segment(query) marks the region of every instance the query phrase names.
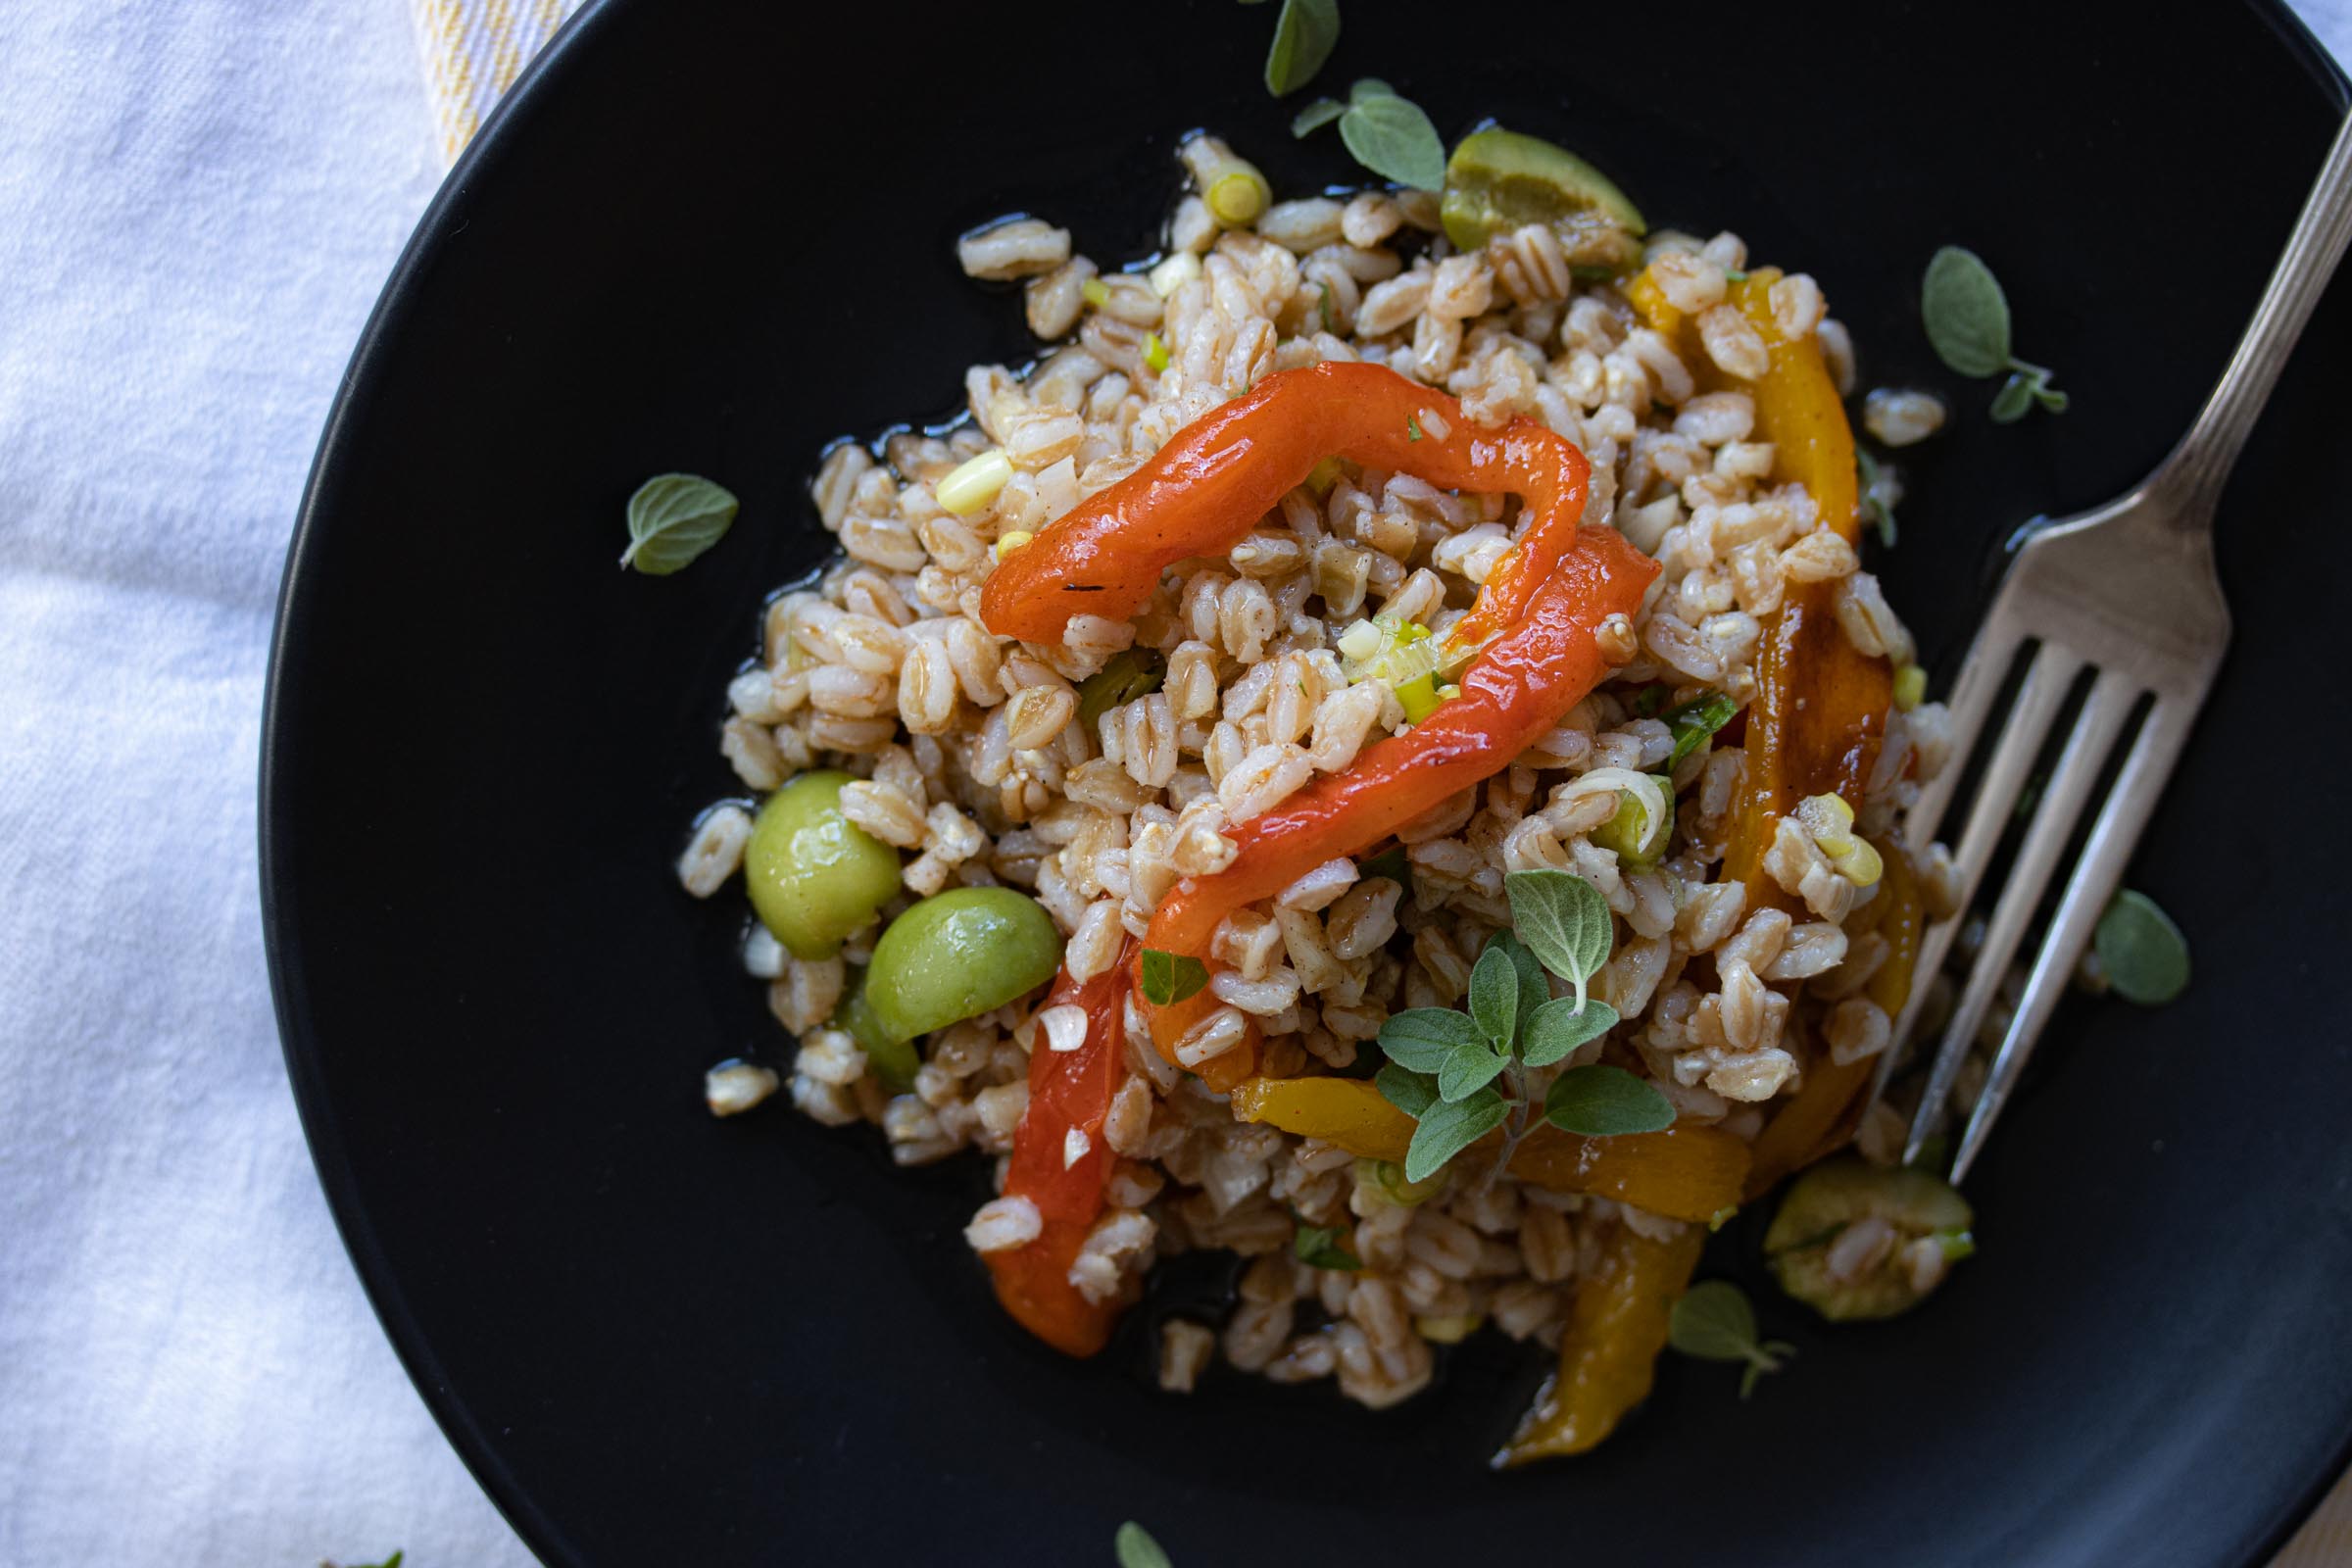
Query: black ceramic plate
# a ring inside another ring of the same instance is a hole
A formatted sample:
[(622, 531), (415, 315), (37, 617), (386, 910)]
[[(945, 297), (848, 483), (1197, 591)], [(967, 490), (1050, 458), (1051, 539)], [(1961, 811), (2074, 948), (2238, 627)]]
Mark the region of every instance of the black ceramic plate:
[[(383, 297), (327, 431), (286, 576), (263, 771), (268, 928), (288, 1060), (325, 1187), (385, 1325), (452, 1439), (533, 1547), (562, 1563), (1104, 1562), (1118, 1521), (1144, 1520), (1183, 1564), (1494, 1560), (1777, 1564), (2239, 1564), (2259, 1561), (2339, 1465), (2352, 1421), (2352, 1148), (2341, 1127), (2352, 1063), (2332, 982), (2343, 948), (2340, 615), (2346, 288), (2323, 306), (2227, 498), (2220, 549), (2238, 643), (2134, 873), (2187, 928), (2199, 978), (2176, 1006), (2071, 1010), (1974, 1182), (1984, 1251), (1910, 1320), (1829, 1332), (1763, 1289), (1765, 1321), (1803, 1353), (1744, 1404), (1729, 1369), (1667, 1358), (1650, 1403), (1594, 1456), (1506, 1477), (1483, 1468), (1541, 1374), (1540, 1356), (1486, 1340), (1449, 1359), (1437, 1389), (1385, 1415), (1223, 1377), (1184, 1399), (1150, 1386), (1148, 1309), (1095, 1364), (1064, 1362), (1003, 1318), (957, 1233), (985, 1180), (977, 1159), (899, 1174), (869, 1130), (826, 1131), (783, 1107), (719, 1124), (699, 1103), (706, 1064), (785, 1046), (733, 957), (738, 906), (683, 899), (669, 868), (692, 811), (734, 787), (712, 745), (724, 678), (751, 647), (761, 595), (819, 556), (805, 484), (826, 440), (954, 409), (964, 365), (1029, 354), (1016, 302), (957, 276), (953, 235), (1006, 209), (1052, 214), (1106, 262), (1150, 248), (1185, 128), (1217, 126), (1290, 190), (1357, 178), (1330, 133), (1297, 143), (1257, 81), (1274, 9), (1197, 3), (926, 7), (848, 37), (773, 0), (613, 1), (572, 26), (451, 179)], [(1900, 548), (1879, 564), (1946, 681), (1987, 564), (2013, 524), (2115, 493), (2156, 461), (2220, 368), (2322, 156), (2343, 84), (2277, 6), (1900, 2), (1653, 7), (1351, 1), (1326, 87), (1377, 74), (1425, 105), (1448, 138), (1489, 115), (1582, 149), (1665, 224), (1741, 231), (1761, 258), (1816, 273), (1860, 343), (1867, 382), (1937, 386), (1959, 416), (1916, 461)], [(1921, 265), (1945, 240), (1981, 250), (2009, 286), (2021, 353), (2056, 367), (2074, 412), (2003, 428), (1927, 351), (1913, 306)], [(623, 498), (645, 474), (677, 467), (722, 477), (745, 501), (731, 536), (684, 575), (656, 581), (614, 569)]]

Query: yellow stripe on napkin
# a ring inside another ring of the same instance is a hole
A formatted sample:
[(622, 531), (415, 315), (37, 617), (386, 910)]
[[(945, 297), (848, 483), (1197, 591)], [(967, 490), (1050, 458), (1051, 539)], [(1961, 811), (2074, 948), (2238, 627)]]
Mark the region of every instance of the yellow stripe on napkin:
[(454, 162), (507, 89), (581, 0), (411, 0), (416, 42), (436, 119), (439, 140), (445, 161)]

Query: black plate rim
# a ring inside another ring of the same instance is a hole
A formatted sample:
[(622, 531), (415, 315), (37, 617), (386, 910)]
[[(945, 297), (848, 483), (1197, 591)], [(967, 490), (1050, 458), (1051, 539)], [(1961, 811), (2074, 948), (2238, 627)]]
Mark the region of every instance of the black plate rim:
[[(282, 869), (273, 801), (286, 745), (282, 701), (307, 560), (320, 532), (354, 443), (372, 368), (412, 316), (419, 278), (448, 235), (444, 224), (468, 195), (475, 171), (500, 157), (512, 128), (530, 120), (539, 101), (559, 91), (568, 64), (629, 0), (588, 0), (528, 64), (445, 176), (404, 246), (370, 313), (339, 381), (306, 482), (291, 534), (273, 615), (259, 749), (257, 832), (263, 940), (276, 1026), (300, 1123), (333, 1221), (375, 1315), (413, 1386), (473, 1479), (532, 1553), (544, 1561), (586, 1562), (587, 1558), (536, 1503), (500, 1458), (493, 1443), (471, 1418), (412, 1312), (364, 1208), (318, 1067), (319, 1045), (303, 1027), (308, 996), (295, 955), (302, 944), (281, 898)], [(2265, 25), (2340, 117), (2352, 108), (2352, 77), (2285, 0), (2235, 0)], [(2315, 1480), (2239, 1568), (2262, 1568), (2280, 1552), (2352, 1464), (2352, 1435), (2347, 1436)]]

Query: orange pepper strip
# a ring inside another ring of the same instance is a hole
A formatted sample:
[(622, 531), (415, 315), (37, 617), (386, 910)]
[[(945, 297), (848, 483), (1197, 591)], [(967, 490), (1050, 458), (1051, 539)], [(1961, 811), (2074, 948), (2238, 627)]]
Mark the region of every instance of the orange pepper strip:
[(1656, 1357), (1666, 1345), (1670, 1310), (1685, 1290), (1705, 1243), (1706, 1232), (1691, 1226), (1670, 1241), (1658, 1243), (1621, 1225), (1605, 1246), (1599, 1267), (1580, 1284), (1560, 1342), (1559, 1369), (1495, 1463), (1507, 1468), (1541, 1458), (1586, 1452), (1609, 1436), (1625, 1413), (1649, 1395)]
[[(1606, 1196), (1669, 1217), (1704, 1222), (1739, 1203), (1749, 1161), (1749, 1150), (1740, 1139), (1711, 1128), (1680, 1126), (1657, 1132), (1594, 1140), (1541, 1126), (1519, 1147), (1509, 1167), (1513, 1177), (1554, 1190)], [(1253, 1077), (1231, 1091), (1235, 1115), (1332, 1144), (1364, 1158), (1402, 1161), (1415, 1124), (1366, 1081), (1333, 1077), (1277, 1080)]]
[(1149, 599), (1165, 567), (1192, 557), (1224, 554), (1324, 459), (1335, 454), (1369, 466), (1409, 472), (1440, 488), (1518, 494), (1529, 523), (1518, 545), (1494, 569), (1471, 612), (1448, 634), (1451, 648), (1471, 648), (1520, 618), (1576, 535), (1587, 493), (1588, 464), (1571, 442), (1525, 417), (1494, 435), (1474, 427), (1455, 399), (1372, 364), (1331, 362), (1266, 376), (1250, 392), (1199, 417), (1136, 471), (1082, 503), (1000, 563), (982, 588), (982, 619), (995, 633), (1037, 643), (1059, 643), (1074, 613), (1126, 620)]
[[(1090, 1300), (1069, 1282), (1068, 1273), (1101, 1210), (1112, 1161), (1101, 1126), (1123, 1078), (1123, 1006), (1129, 972), (1124, 952), (1120, 963), (1081, 985), (1062, 970), (1048, 997), (1048, 1006), (1075, 1004), (1086, 1011), (1088, 1028), (1077, 1051), (1053, 1053), (1040, 1035), (1029, 1060), (1030, 1102), (1016, 1128), (1004, 1187), (1005, 1195), (1025, 1197), (1037, 1205), (1044, 1223), (1040, 1236), (1019, 1248), (985, 1254), (1001, 1304), (1040, 1339), (1072, 1356), (1089, 1357), (1102, 1348), (1118, 1316), (1119, 1302)], [(1086, 1136), (1086, 1152), (1068, 1159), (1068, 1135), (1074, 1130)]]
[(1348, 770), (1317, 779), (1273, 809), (1228, 830), (1239, 852), (1225, 871), (1183, 881), (1162, 900), (1145, 940), (1148, 948), (1202, 956), (1219, 922), (1235, 908), (1274, 895), (1315, 865), (1362, 851), (1449, 797), (1498, 772), (1550, 730), (1608, 671), (1595, 633), (1608, 614), (1633, 614), (1659, 566), (1611, 529), (1582, 528), (1550, 577), (1540, 586), (1524, 618), (1488, 647), (1459, 678), (1460, 691), (1419, 725), (1368, 747)]

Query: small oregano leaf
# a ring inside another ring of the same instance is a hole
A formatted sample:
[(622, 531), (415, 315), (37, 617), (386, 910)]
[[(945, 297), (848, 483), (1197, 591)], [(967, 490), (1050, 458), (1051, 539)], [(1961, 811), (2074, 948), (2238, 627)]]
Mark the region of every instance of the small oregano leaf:
[(732, 493), (703, 476), (669, 472), (647, 480), (630, 496), (626, 509), (626, 523), (631, 542), (618, 561), (648, 575), (669, 575), (691, 564), (722, 538), (737, 515), (739, 503)]
[(2129, 889), (2119, 891), (2096, 925), (2094, 948), (2111, 989), (2127, 1000), (2144, 1005), (2160, 1005), (2178, 998), (2191, 979), (2189, 956), (2184, 936), (2168, 914), (2144, 894)]
[(1948, 367), (1965, 376), (1987, 377), (2009, 368), (2011, 360), (2010, 311), (2001, 285), (1981, 258), (1965, 248), (1946, 244), (1934, 254), (1923, 280), (1921, 303), (1924, 325), (1932, 346)]
[(1141, 983), (1146, 1001), (1155, 1005), (1168, 1005), (1188, 1000), (1202, 989), (1208, 978), (1204, 964), (1196, 957), (1146, 948), (1141, 956)]
[(1389, 1060), (1416, 1073), (1435, 1074), (1457, 1050), (1483, 1044), (1480, 1028), (1467, 1014), (1451, 1008), (1423, 1007), (1393, 1014), (1383, 1025), (1377, 1040)]
[(1447, 1059), (1437, 1076), (1440, 1099), (1449, 1102), (1463, 1101), (1484, 1088), (1504, 1070), (1507, 1058), (1484, 1043), (1459, 1049)]
[(1674, 1124), (1674, 1106), (1654, 1085), (1619, 1067), (1596, 1063), (1567, 1070), (1554, 1082), (1544, 1098), (1544, 1118), (1565, 1131), (1589, 1137), (1605, 1137), (1660, 1131)]
[(1284, 0), (1264, 68), (1264, 81), (1271, 95), (1280, 97), (1303, 87), (1314, 77), (1328, 59), (1339, 38), (1341, 25), (1337, 0)]
[(1481, 955), (1472, 971), (1469, 988), (1469, 1013), (1489, 1044), (1498, 1050), (1507, 1050), (1516, 1033), (1520, 983), (1517, 970), (1508, 953), (1491, 945)]
[(1543, 869), (1509, 873), (1504, 880), (1516, 932), (1547, 969), (1574, 984), (1579, 1001), (1584, 1000), (1589, 979), (1608, 960), (1614, 940), (1613, 917), (1603, 895), (1586, 878), (1558, 870)]
[(1413, 1072), (1391, 1060), (1374, 1077), (1374, 1085), (1385, 1100), (1417, 1120), (1440, 1100), (1434, 1076)]
[(1672, 732), (1674, 744), (1665, 771), (1670, 774), (1706, 739), (1728, 724), (1740, 712), (1740, 704), (1724, 693), (1712, 689), (1665, 710), (1660, 716)]
[(1363, 1267), (1361, 1260), (1341, 1244), (1348, 1229), (1343, 1226), (1316, 1227), (1299, 1224), (1295, 1235), (1294, 1251), (1296, 1258), (1313, 1267), (1345, 1271), (1356, 1271)]
[(1522, 1027), (1519, 1055), (1528, 1066), (1546, 1066), (1559, 1061), (1585, 1044), (1604, 1034), (1621, 1020), (1614, 1008), (1604, 1002), (1590, 999), (1580, 1006), (1574, 999), (1563, 998), (1545, 1002)]
[(1405, 1177), (1410, 1182), (1424, 1181), (1464, 1149), (1501, 1125), (1508, 1112), (1503, 1096), (1489, 1087), (1458, 1102), (1433, 1102), (1420, 1116), (1405, 1160)]
[(1291, 129), (1295, 138), (1301, 138), (1340, 118), (1345, 112), (1347, 106), (1333, 99), (1326, 97), (1315, 100), (1299, 111), (1292, 122)]
[(1340, 134), (1349, 153), (1366, 169), (1397, 184), (1426, 191), (1438, 191), (1444, 186), (1446, 158), (1444, 146), (1427, 115), (1416, 104), (1384, 90), (1367, 94), (1359, 81), (1346, 112), (1339, 119)]
[(1501, 951), (1510, 958), (1517, 978), (1516, 1031), (1523, 1032), (1536, 1011), (1551, 999), (1547, 976), (1541, 962), (1517, 936), (1506, 929), (1496, 931), (1489, 939), (1484, 952)]
[(1114, 1537), (1114, 1550), (1117, 1568), (1173, 1568), (1172, 1561), (1167, 1553), (1146, 1530), (1130, 1520), (1119, 1527)]
[(1740, 1287), (1728, 1280), (1714, 1280), (1693, 1284), (1672, 1307), (1669, 1322), (1669, 1344), (1682, 1354), (1704, 1360), (1744, 1361), (1757, 1347), (1758, 1329), (1751, 1303)]
[(2021, 419), (2032, 408), (2034, 401), (2034, 382), (2025, 374), (2017, 371), (2007, 378), (1989, 407), (1989, 416), (1997, 423), (2010, 423)]

